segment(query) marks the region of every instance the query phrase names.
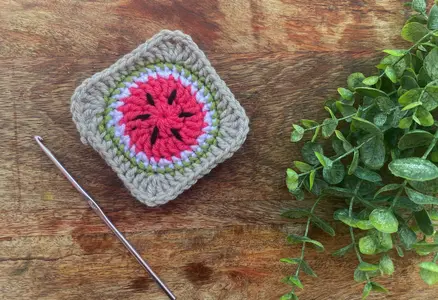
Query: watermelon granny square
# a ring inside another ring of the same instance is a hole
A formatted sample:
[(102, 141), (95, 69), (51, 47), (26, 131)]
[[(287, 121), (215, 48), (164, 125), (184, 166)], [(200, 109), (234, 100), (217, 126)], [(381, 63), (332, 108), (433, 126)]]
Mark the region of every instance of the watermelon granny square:
[(113, 65), (85, 80), (76, 90), (72, 97), (71, 112), (83, 143), (91, 145), (113, 169), (136, 198), (148, 206), (154, 206), (165, 203), (175, 198), (218, 164), (230, 157), (243, 143), (248, 132), (248, 119), (244, 110), (210, 64), (206, 57), (189, 36), (179, 31), (163, 30), (151, 39), (120, 59)]

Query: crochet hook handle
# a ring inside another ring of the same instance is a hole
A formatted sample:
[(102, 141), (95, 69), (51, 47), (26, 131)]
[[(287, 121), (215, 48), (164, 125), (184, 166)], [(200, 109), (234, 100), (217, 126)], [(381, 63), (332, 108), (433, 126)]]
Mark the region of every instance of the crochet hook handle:
[(128, 250), (136, 259), (139, 263), (149, 274), (156, 282), (159, 286), (171, 300), (175, 300), (176, 298), (170, 290), (160, 278), (156, 274), (150, 267), (147, 263), (140, 255), (119, 230), (118, 230), (104, 213), (96, 202), (78, 183), (68, 172), (63, 166), (51, 152), (43, 143), (43, 139), (39, 136), (35, 136), (34, 138), (40, 147), (43, 151), (57, 167), (63, 174), (67, 179), (83, 196), (87, 201), (89, 205), (102, 220), (111, 230), (122, 243)]

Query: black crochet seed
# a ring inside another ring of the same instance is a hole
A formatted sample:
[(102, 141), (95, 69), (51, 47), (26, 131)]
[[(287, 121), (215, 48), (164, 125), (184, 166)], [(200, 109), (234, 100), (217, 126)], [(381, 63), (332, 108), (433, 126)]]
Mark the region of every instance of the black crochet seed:
[(168, 104), (171, 105), (172, 105), (176, 97), (176, 94), (177, 92), (175, 88), (171, 93), (168, 98)]
[(153, 98), (151, 94), (147, 93), (146, 95), (147, 101), (150, 105), (155, 106), (155, 104)]
[(173, 128), (171, 130), (172, 133), (175, 137), (177, 139), (181, 141), (182, 141), (182, 138), (178, 130)]
[(152, 133), (151, 138), (151, 143), (152, 147), (154, 145), (156, 141), (158, 136), (159, 130), (157, 126), (155, 126)]

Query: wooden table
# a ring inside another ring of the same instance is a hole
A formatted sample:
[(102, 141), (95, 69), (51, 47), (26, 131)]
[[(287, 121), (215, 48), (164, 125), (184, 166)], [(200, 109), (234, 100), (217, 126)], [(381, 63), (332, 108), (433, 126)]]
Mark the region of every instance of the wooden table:
[[(284, 183), (285, 169), (299, 156), (298, 147), (289, 142), (291, 123), (303, 117), (321, 119), (325, 114), (321, 106), (325, 99), (336, 94), (336, 87), (345, 85), (346, 76), (355, 70), (370, 75), (384, 48), (399, 48), (405, 45), (398, 34), (408, 13), (399, 0), (344, 0), (334, 1), (284, 0), (149, 1), (133, 0), (107, 1), (69, 1), (7, 0), (0, 3), (0, 116), (2, 127), (0, 149), (0, 299), (166, 299), (154, 283), (113, 236), (32, 140), (32, 135), (41, 135), (60, 160), (99, 202), (107, 214), (181, 299), (276, 299), (290, 289), (279, 280), (294, 271), (293, 267), (279, 263), (279, 258), (298, 256), (299, 248), (285, 244), (286, 232), (302, 233), (303, 221), (290, 222), (279, 217), (280, 210), (290, 207), (308, 207), (312, 201), (297, 202), (289, 195)], [(80, 142), (69, 111), (69, 99), (77, 85), (94, 73), (106, 67), (163, 28), (180, 29), (191, 35), (204, 51), (246, 110), (251, 121), (248, 139), (241, 150), (173, 202), (162, 207), (151, 209), (141, 204), (130, 195), (117, 177), (94, 151)], [(357, 263), (353, 254), (342, 260), (331, 257), (330, 252), (348, 243), (344, 227), (336, 224), (337, 236), (333, 239), (314, 229), (311, 235), (325, 243), (327, 252), (319, 254), (309, 251), (307, 259), (320, 278), (301, 277), (306, 288), (299, 299), (360, 299), (362, 285), (354, 282), (352, 276)], [(370, 299), (436, 299), (437, 289), (427, 287), (419, 278), (415, 256), (396, 261), (395, 279), (378, 279), (392, 291), (388, 296), (375, 296)], [(328, 200), (317, 212), (328, 218), (335, 208)]]

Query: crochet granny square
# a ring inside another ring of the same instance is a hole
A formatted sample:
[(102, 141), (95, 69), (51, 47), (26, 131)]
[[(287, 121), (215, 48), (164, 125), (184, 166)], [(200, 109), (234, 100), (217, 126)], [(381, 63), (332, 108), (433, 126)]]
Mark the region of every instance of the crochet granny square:
[(248, 132), (248, 119), (243, 109), (202, 52), (189, 36), (179, 31), (163, 30), (151, 39), (120, 59), (110, 67), (85, 80), (76, 90), (72, 97), (71, 112), (83, 143), (91, 145), (113, 169), (136, 198), (148, 206), (163, 204), (175, 198), (218, 164), (230, 157), (243, 143)]

